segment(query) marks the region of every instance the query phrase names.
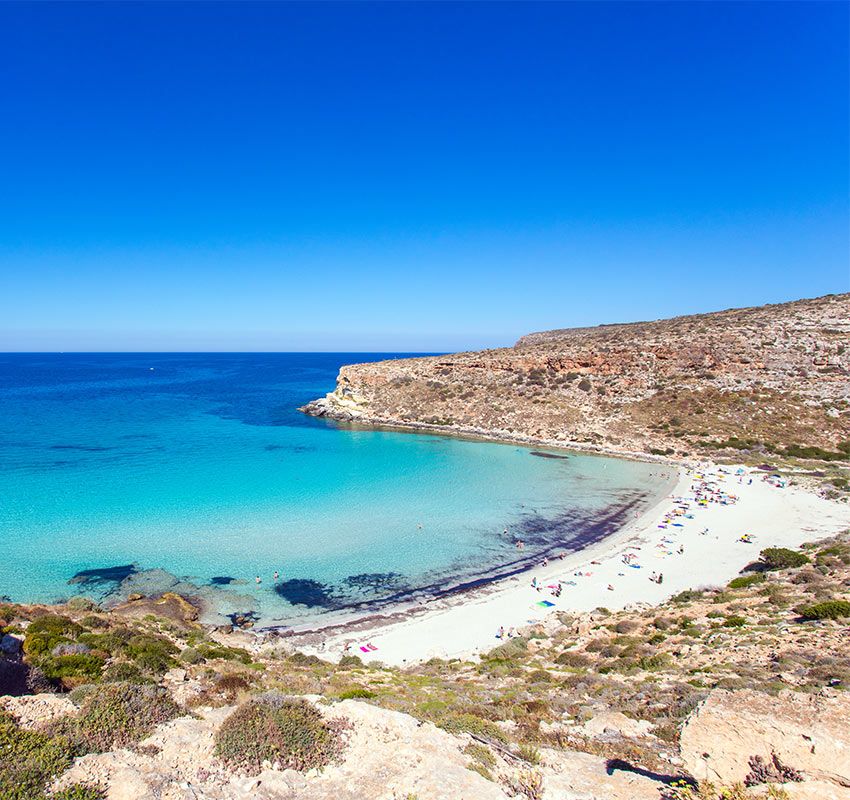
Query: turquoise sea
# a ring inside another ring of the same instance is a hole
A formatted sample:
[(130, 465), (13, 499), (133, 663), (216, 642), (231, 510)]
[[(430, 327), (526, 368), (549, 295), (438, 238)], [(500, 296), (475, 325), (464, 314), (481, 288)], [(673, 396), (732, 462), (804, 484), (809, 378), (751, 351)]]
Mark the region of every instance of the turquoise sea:
[(384, 354), (0, 354), (0, 593), (17, 601), (52, 601), (81, 593), (103, 600), (133, 591), (190, 590), (208, 600), (211, 614), (250, 613), (264, 625), (290, 626), (329, 612), (370, 609), (513, 573), (555, 551), (576, 548), (610, 534), (669, 489), (657, 466), (623, 460), (561, 453), (426, 434), (348, 428), (303, 416), (296, 407), (331, 390), (341, 364), (394, 357)]

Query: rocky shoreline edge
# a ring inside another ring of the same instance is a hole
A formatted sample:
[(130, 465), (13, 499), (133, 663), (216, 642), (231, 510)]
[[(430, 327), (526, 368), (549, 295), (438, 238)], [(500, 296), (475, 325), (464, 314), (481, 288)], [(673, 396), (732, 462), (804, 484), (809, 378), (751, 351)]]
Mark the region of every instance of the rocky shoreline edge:
[(433, 434), (491, 442), (498, 444), (513, 444), (542, 447), (584, 454), (606, 456), (685, 467), (689, 464), (686, 460), (608, 445), (603, 445), (577, 441), (536, 437), (505, 430), (497, 430), (454, 424), (439, 425), (374, 416), (361, 411), (355, 411), (341, 404), (332, 392), (323, 397), (309, 402), (297, 410), (308, 416), (325, 419), (338, 423), (370, 429), (384, 429)]

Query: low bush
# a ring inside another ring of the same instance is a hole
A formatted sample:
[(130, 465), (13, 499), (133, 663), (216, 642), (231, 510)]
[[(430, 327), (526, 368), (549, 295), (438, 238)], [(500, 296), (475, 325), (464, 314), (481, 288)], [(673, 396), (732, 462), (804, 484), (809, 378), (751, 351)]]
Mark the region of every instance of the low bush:
[(755, 574), (737, 577), (731, 580), (727, 586), (731, 589), (741, 589), (764, 582), (766, 577), (760, 573), (755, 573)]
[(591, 663), (592, 659), (585, 654), (574, 651), (564, 651), (555, 659), (556, 663), (565, 666), (575, 668), (582, 668), (587, 666)]
[(337, 696), (340, 700), (351, 699), (370, 699), (376, 697), (375, 693), (367, 689), (360, 687), (355, 687), (343, 691)]
[(843, 600), (829, 600), (808, 606), (802, 609), (800, 613), (803, 618), (811, 620), (836, 619), (850, 617), (850, 602)]
[(109, 665), (104, 671), (101, 680), (110, 683), (147, 683), (151, 680), (145, 676), (137, 665), (129, 662), (118, 662)]
[[(38, 659), (37, 663), (42, 672), (48, 679), (55, 680), (83, 678), (90, 680), (99, 679), (103, 671), (104, 660), (97, 656), (85, 653), (55, 656), (46, 656)], [(72, 681), (69, 685), (73, 685)]]
[(460, 713), (452, 712), (444, 716), (437, 721), (438, 726), (451, 733), (459, 733), (464, 732), (476, 735), (483, 738), (503, 743), (507, 743), (507, 738), (504, 732), (493, 722), (470, 713)]
[(215, 737), (215, 753), (223, 761), (250, 774), (258, 774), (265, 762), (302, 771), (326, 766), (340, 756), (344, 744), (342, 734), (345, 724), (338, 721), (325, 722), (318, 710), (304, 699), (290, 699), (275, 691), (255, 697), (238, 708), (225, 720)]
[(198, 664), (204, 661), (204, 657), (193, 647), (187, 647), (181, 651), (179, 658), (183, 662), (189, 664)]
[(801, 567), (811, 561), (805, 554), (786, 548), (773, 547), (762, 550), (759, 557), (761, 562), (766, 570), (778, 570)]
[(72, 744), (64, 737), (53, 737), (40, 733), (22, 730), (10, 716), (0, 711), (0, 797), (4, 800), (41, 800), (46, 797), (46, 786), (52, 778), (65, 770), (71, 763), (75, 754)]
[(174, 656), (179, 653), (179, 649), (169, 640), (163, 637), (144, 634), (140, 634), (131, 637), (126, 645), (125, 652), (136, 664), (140, 669), (155, 675), (160, 675), (176, 665)]
[(211, 642), (201, 642), (194, 648), (203, 659), (218, 659), (239, 661), (244, 664), (249, 664), (252, 660), (249, 652), (241, 648), (230, 647)]
[(737, 628), (745, 626), (747, 622), (746, 618), (736, 615), (731, 615), (726, 617), (722, 623), (724, 627), (733, 627)]
[(78, 716), (62, 718), (54, 723), (53, 731), (73, 742), (80, 752), (104, 752), (114, 747), (123, 747), (139, 741), (149, 735), (157, 725), (169, 721), (179, 715), (180, 709), (173, 701), (167, 691), (157, 686), (126, 683), (114, 683), (99, 686), (84, 698)]

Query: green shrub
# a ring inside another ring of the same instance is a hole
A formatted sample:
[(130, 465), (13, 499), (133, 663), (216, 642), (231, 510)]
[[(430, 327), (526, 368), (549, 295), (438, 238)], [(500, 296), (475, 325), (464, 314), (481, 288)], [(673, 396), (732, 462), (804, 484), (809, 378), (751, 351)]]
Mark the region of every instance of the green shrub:
[(756, 573), (750, 575), (737, 577), (731, 580), (727, 586), (731, 589), (741, 589), (764, 582), (766, 577), (760, 573)]
[(86, 653), (57, 656), (45, 656), (38, 659), (37, 665), (48, 679), (59, 680), (66, 678), (84, 678), (96, 680), (102, 675), (105, 660), (97, 656)]
[(254, 698), (236, 709), (223, 723), (215, 737), (215, 751), (217, 756), (230, 765), (244, 770), (250, 774), (259, 774), (264, 762), (279, 764), (281, 768), (289, 768), (304, 771), (325, 766), (338, 758), (344, 745), (341, 734), (344, 725), (337, 721), (326, 723), (317, 709), (303, 699), (290, 699), (277, 692), (270, 692)]
[(494, 648), (484, 655), (484, 659), (491, 661), (512, 661), (516, 659), (522, 659), (528, 655), (527, 640), (521, 637), (516, 637)]
[(376, 697), (375, 693), (367, 689), (360, 687), (354, 687), (342, 692), (337, 696), (340, 700), (351, 699), (370, 699)]
[(524, 761), (531, 764), (536, 765), (540, 764), (541, 758), (539, 750), (531, 745), (525, 744), (521, 744), (517, 752), (518, 757)]
[(179, 658), (183, 662), (189, 664), (198, 664), (204, 661), (204, 657), (193, 647), (188, 647), (181, 651)]
[(207, 659), (213, 659), (234, 660), (239, 661), (244, 664), (249, 664), (252, 660), (249, 652), (246, 649), (230, 647), (212, 642), (202, 642), (196, 645), (195, 649), (202, 658)]
[(101, 680), (110, 683), (149, 683), (150, 679), (145, 676), (137, 665), (129, 662), (118, 662), (109, 665), (104, 671)]
[(679, 593), (671, 598), (672, 602), (679, 604), (701, 599), (704, 593), (702, 590), (688, 589)]
[(75, 717), (62, 718), (54, 723), (54, 731), (75, 743), (81, 752), (104, 752), (115, 747), (123, 747), (139, 741), (149, 735), (157, 725), (169, 721), (179, 715), (180, 710), (165, 690), (157, 686), (126, 683), (112, 683), (99, 686), (83, 700), (79, 714)]
[(747, 622), (746, 618), (736, 615), (732, 615), (726, 617), (722, 623), (724, 627), (744, 627)]
[(21, 730), (10, 715), (0, 712), (0, 797), (4, 800), (42, 800), (45, 796), (45, 787), (51, 779), (69, 767), (74, 757), (73, 747), (67, 739), (60, 737), (54, 738), (41, 733)]
[(805, 554), (786, 548), (773, 547), (762, 550), (760, 554), (760, 560), (768, 570), (777, 570), (800, 567), (810, 562), (810, 560)]
[(850, 617), (850, 602), (843, 600), (830, 600), (811, 605), (802, 609), (800, 613), (803, 618), (812, 620), (835, 619)]
[(477, 735), (483, 738), (503, 743), (507, 743), (507, 737), (501, 729), (491, 721), (470, 713), (464, 713), (450, 712), (437, 721), (438, 726), (451, 733), (459, 733), (464, 732)]
[(565, 666), (575, 668), (583, 668), (590, 664), (592, 659), (584, 653), (573, 651), (564, 651), (555, 659), (556, 663)]
[(174, 657), (180, 650), (167, 638), (145, 634), (132, 636), (128, 642), (125, 649), (126, 654), (143, 670), (156, 675), (160, 675), (176, 665)]
[(340, 659), (338, 663), (339, 667), (364, 667), (362, 660), (358, 656), (354, 655), (343, 655)]

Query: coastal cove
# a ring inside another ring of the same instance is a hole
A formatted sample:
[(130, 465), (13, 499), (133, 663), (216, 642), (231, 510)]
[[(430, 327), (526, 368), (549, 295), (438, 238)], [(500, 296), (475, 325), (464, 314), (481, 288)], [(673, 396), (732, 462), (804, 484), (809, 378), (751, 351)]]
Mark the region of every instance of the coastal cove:
[(429, 599), (511, 577), (557, 554), (599, 545), (670, 492), (672, 469), (663, 465), (502, 443), (342, 426), (301, 415), (296, 408), (332, 388), (339, 367), (376, 354), (86, 355), (3, 355), (0, 370), (3, 388), (0, 487), (0, 593), (17, 601), (54, 602), (79, 593), (111, 606), (134, 594), (152, 595), (168, 590), (201, 600), (203, 622), (221, 624), (236, 616), (252, 621), (256, 630), (293, 631), (343, 617), (385, 613)]

